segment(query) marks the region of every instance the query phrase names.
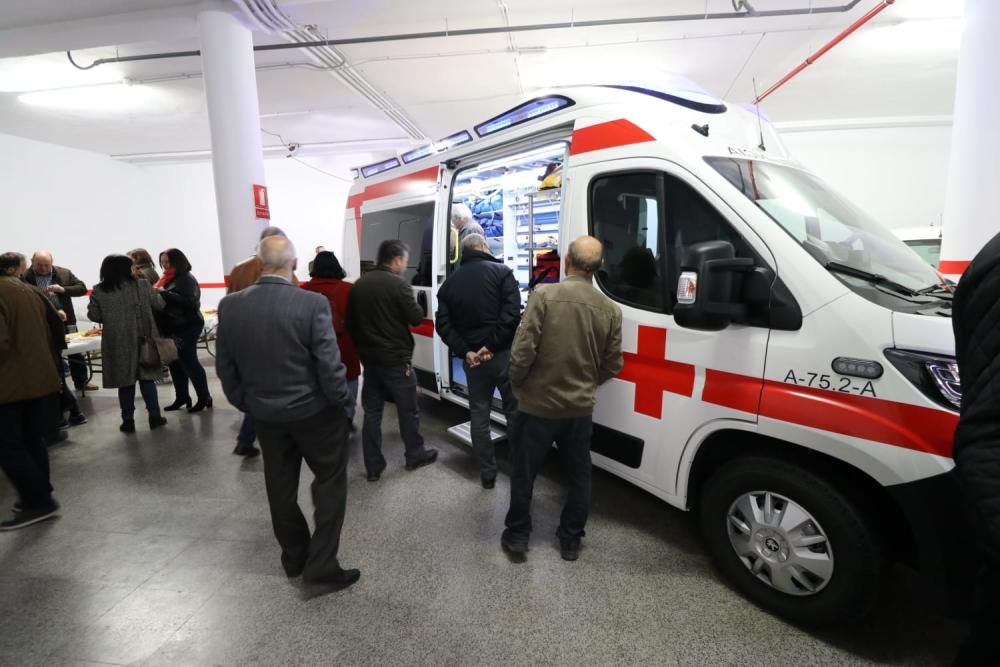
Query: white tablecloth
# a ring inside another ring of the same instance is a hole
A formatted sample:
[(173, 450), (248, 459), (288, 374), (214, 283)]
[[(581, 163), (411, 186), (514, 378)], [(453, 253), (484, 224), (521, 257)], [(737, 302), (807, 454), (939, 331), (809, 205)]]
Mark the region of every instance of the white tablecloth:
[[(93, 337), (78, 337), (73, 339), (68, 343), (68, 347), (63, 353), (64, 355), (77, 354), (82, 354), (90, 352), (99, 352), (101, 347), (101, 336), (95, 336)], [(205, 324), (204, 331), (205, 334), (214, 335), (218, 324), (218, 315), (213, 313), (204, 315)]]

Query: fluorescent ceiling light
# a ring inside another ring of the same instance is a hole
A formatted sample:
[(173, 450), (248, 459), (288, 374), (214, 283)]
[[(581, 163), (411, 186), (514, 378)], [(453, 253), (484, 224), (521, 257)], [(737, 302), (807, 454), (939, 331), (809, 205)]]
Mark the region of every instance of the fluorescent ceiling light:
[(18, 96), (19, 101), (27, 105), (69, 112), (124, 113), (153, 109), (163, 105), (165, 95), (160, 90), (146, 85), (120, 83), (116, 84), (47, 90), (25, 93)]
[(119, 82), (125, 77), (120, 69), (111, 66), (104, 66), (85, 71), (77, 69), (67, 62), (60, 63), (52, 62), (33, 62), (28, 59), (12, 59), (8, 61), (0, 61), (0, 93), (27, 92), (84, 86), (89, 86)]

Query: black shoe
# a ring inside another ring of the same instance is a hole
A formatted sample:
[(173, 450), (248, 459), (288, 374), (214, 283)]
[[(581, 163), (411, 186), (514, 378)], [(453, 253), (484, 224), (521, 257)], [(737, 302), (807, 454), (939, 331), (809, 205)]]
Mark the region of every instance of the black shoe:
[(239, 445), (234, 449), (233, 454), (241, 456), (247, 458), (252, 458), (260, 455), (261, 453), (259, 449), (251, 445), (244, 447)]
[(579, 556), (579, 552), (581, 544), (579, 539), (575, 539), (571, 540), (560, 540), (560, 550), (562, 559), (568, 561), (576, 561)]
[(322, 577), (306, 579), (307, 583), (332, 586), (340, 588), (345, 588), (354, 584), (360, 579), (360, 571), (357, 569), (343, 569), (332, 575)]
[(505, 530), (502, 534), (501, 539), (501, 544), (504, 549), (514, 554), (522, 555), (527, 553), (529, 549), (527, 541), (514, 538), (509, 532), (509, 530)]
[(64, 416), (57, 424), (57, 428), (62, 429), (68, 429), (70, 425), (68, 421), (67, 421)]
[(17, 501), (13, 504), (12, 508), (12, 512), (16, 514), (23, 511), (23, 505), (21, 501)]
[(160, 416), (150, 416), (149, 419), (149, 426), (152, 431), (163, 426), (167, 425), (167, 418)]
[(435, 449), (427, 449), (424, 457), (415, 462), (406, 464), (404, 469), (411, 471), (415, 470), (421, 467), (434, 463), (438, 457), (438, 451)]
[(0, 531), (10, 531), (15, 530), (56, 517), (58, 515), (59, 505), (54, 501), (49, 505), (38, 508), (23, 509), (19, 512), (16, 512), (12, 518), (6, 521), (0, 523)]
[(495, 475), (491, 476), (481, 476), (482, 487), (487, 490), (494, 489), (495, 485), (496, 477)]
[(135, 433), (135, 424), (134, 420), (123, 420), (119, 430), (124, 433)]
[(75, 415), (71, 415), (68, 421), (70, 426), (77, 426), (85, 424), (89, 421), (87, 419), (81, 412)]
[(189, 397), (185, 399), (177, 399), (172, 403), (164, 408), (164, 411), (177, 411), (183, 408), (190, 408), (192, 403), (191, 398)]
[(385, 469), (385, 465), (376, 471), (368, 472), (367, 475), (367, 481), (372, 482), (379, 481), (382, 474)]
[(213, 400), (210, 398), (203, 401), (204, 400), (199, 399), (197, 403), (192, 407), (188, 409), (188, 413), (192, 413), (191, 414), (200, 412), (206, 409), (212, 409), (213, 405)]

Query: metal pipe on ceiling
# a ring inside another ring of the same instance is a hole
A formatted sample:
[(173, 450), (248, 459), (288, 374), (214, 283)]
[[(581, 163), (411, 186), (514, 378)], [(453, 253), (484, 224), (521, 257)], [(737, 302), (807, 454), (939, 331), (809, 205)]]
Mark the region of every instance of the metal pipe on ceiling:
[[(746, 6), (748, 11), (742, 11), (654, 16), (582, 21), (569, 21), (535, 24), (501, 26), (383, 35), (259, 45), (254, 47), (254, 51), (273, 51), (289, 49), (303, 49), (440, 38), (541, 31), (690, 21), (759, 18), (769, 18), (844, 13), (853, 10), (862, 0), (852, 0), (846, 4), (826, 7), (808, 7), (793, 9), (753, 10)], [(133, 55), (98, 59), (85, 66), (74, 61), (71, 52), (67, 51), (68, 58), (75, 67), (85, 70), (104, 64), (200, 56), (200, 50)]]
[(879, 4), (858, 19), (814, 53), (809, 56), (800, 64), (761, 94), (754, 99), (753, 104), (758, 104), (798, 74), (816, 61), (858, 29), (895, 2), (895, 0), (880, 0)]

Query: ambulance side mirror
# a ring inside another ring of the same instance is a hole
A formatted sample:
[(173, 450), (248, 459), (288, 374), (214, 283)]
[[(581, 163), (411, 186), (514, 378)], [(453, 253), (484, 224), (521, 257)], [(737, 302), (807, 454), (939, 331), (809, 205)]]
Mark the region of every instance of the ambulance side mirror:
[(747, 321), (749, 313), (748, 305), (744, 303), (741, 296), (744, 276), (754, 271), (754, 259), (736, 257), (733, 245), (726, 241), (709, 241), (690, 246), (686, 250), (677, 287), (677, 302), (674, 308), (674, 320), (682, 327), (699, 330), (714, 331), (725, 329), (730, 323)]

